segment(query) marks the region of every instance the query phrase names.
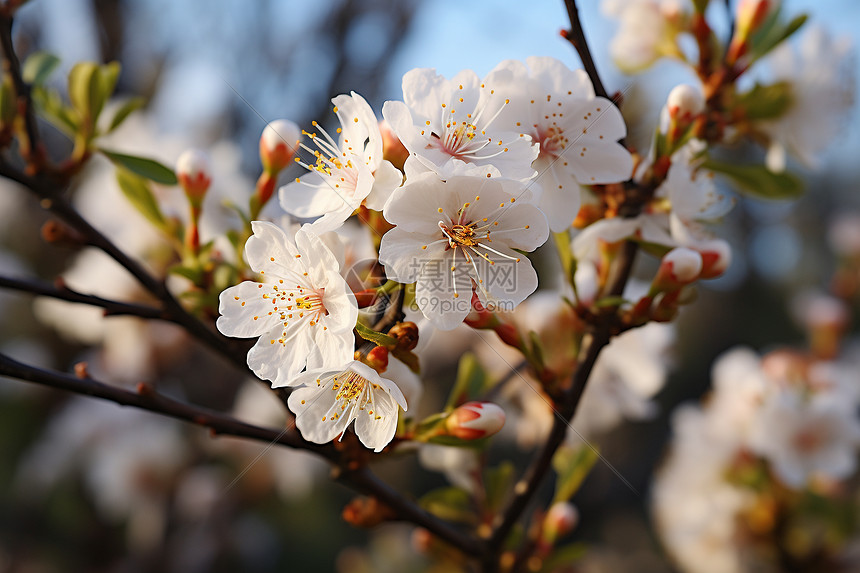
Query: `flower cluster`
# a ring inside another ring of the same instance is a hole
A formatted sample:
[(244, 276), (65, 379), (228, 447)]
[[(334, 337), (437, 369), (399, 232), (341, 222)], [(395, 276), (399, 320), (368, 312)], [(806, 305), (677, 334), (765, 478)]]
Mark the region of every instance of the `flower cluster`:
[[(666, 546), (683, 569), (694, 572), (755, 570), (763, 567), (772, 548), (791, 544), (792, 534), (800, 535), (810, 520), (817, 520), (827, 534), (805, 546), (789, 548), (799, 562), (812, 558), (834, 558), (835, 547), (822, 540), (828, 535), (851, 535), (857, 532), (844, 532), (834, 510), (847, 502), (843, 485), (857, 470), (857, 451), (860, 444), (860, 395), (856, 386), (856, 357), (844, 356), (837, 360), (820, 360), (793, 350), (776, 350), (762, 357), (747, 348), (738, 348), (720, 357), (713, 370), (713, 394), (703, 407), (687, 406), (677, 410), (674, 419), (674, 446), (659, 475), (652, 494), (656, 520)], [(816, 498), (823, 509), (816, 511), (808, 503)], [(850, 504), (844, 510), (856, 513)]]
[[(539, 279), (527, 255), (546, 243), (550, 231), (567, 231), (579, 212), (582, 186), (624, 182), (634, 167), (630, 153), (618, 142), (627, 132), (618, 107), (596, 94), (584, 71), (572, 71), (553, 58), (531, 58), (525, 63), (505, 60), (483, 79), (467, 69), (449, 80), (428, 69), (415, 69), (403, 77), (403, 101), (388, 101), (381, 110), (388, 127), (382, 130), (369, 104), (355, 92), (332, 99), (339, 124), (332, 135), (316, 122), (298, 145), (281, 146), (308, 154), (294, 159), (309, 172), (279, 190), (280, 207), (307, 224), (288, 232), (270, 222), (254, 221), (245, 248), (246, 263), (257, 278), (226, 289), (220, 295), (218, 329), (226, 335), (259, 339), (248, 354), (248, 367), (275, 387), (297, 387), (288, 401), (303, 437), (322, 444), (342, 435), (353, 420), (358, 438), (377, 452), (393, 439), (400, 409), (408, 406), (396, 382), (379, 376), (386, 371), (390, 348), (353, 352), (353, 332), (368, 291), (355, 295), (345, 275), (355, 269), (343, 268), (328, 246), (345, 230), (344, 223), (354, 214), (379, 235), (377, 258), (389, 283), (414, 284), (414, 302), (429, 324), (440, 330), (456, 329), (473, 310), (473, 301), (494, 312), (513, 309), (537, 289)], [(406, 151), (402, 173), (388, 158), (398, 156), (395, 146)]]

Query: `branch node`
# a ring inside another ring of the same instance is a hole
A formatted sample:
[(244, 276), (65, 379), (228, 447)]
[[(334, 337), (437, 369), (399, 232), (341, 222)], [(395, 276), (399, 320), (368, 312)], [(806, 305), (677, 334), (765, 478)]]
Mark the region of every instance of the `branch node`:
[(80, 362), (77, 362), (74, 366), (74, 371), (76, 376), (80, 379), (90, 379), (90, 375), (88, 369), (88, 364), (85, 360)]
[(150, 384), (145, 382), (137, 383), (136, 390), (139, 395), (143, 397), (151, 397), (155, 395), (155, 391), (154, 387)]

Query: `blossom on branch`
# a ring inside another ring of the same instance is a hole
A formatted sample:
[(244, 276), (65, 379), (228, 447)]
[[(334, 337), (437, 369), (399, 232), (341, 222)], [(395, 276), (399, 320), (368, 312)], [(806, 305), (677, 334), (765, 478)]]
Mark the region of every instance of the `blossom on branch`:
[(352, 331), (357, 320), (358, 310), (354, 296), (339, 272), (337, 260), (321, 240), (305, 228), (298, 230), (294, 244), (282, 229), (271, 223), (256, 221), (252, 223), (253, 233), (244, 248), (249, 266), (262, 277), (262, 282), (245, 281), (221, 292), (217, 327), (225, 335), (244, 338), (261, 337), (248, 354), (248, 365), (260, 378), (270, 380), (274, 387), (294, 385), (293, 379), (306, 365), (311, 368), (343, 363), (352, 357), (354, 340)]
[(528, 258), (515, 250), (533, 251), (549, 238), (546, 217), (538, 208), (528, 202), (530, 195), (522, 184), (514, 181), (470, 176), (455, 176), (442, 181), (435, 173), (427, 173), (410, 180), (393, 194), (384, 212), (386, 219), (397, 226), (382, 237), (379, 261), (385, 266), (388, 278), (404, 283), (416, 283), (415, 299), (422, 312), (438, 329), (452, 330), (470, 313), (473, 282), (480, 301), (489, 308), (512, 309), (537, 288), (537, 276)]
[(630, 179), (633, 168), (632, 156), (618, 141), (626, 136), (626, 125), (618, 108), (606, 98), (596, 97), (590, 80), (584, 70), (571, 70), (558, 60), (550, 57), (529, 57), (525, 64), (514, 60), (502, 61), (491, 74), (508, 80), (499, 93), (510, 94), (510, 104), (502, 108), (496, 124), (523, 132), (539, 145), (540, 153), (531, 166), (538, 172), (535, 183), (541, 187), (536, 204), (546, 213), (552, 231), (561, 231), (569, 227), (575, 219), (580, 207), (580, 185), (616, 183)]
[(399, 408), (407, 409), (407, 403), (401, 391), (395, 383), (381, 376), (372, 368), (360, 362), (352, 360), (340, 367), (309, 370), (296, 377), (293, 385), (303, 385), (291, 394), (288, 403), (289, 407), (296, 415), (296, 425), (304, 438), (309, 441), (322, 444), (330, 442), (344, 433), (355, 419), (355, 433), (363, 444), (379, 453), (392, 439), (396, 431)]
[(411, 163), (418, 163), (423, 168), (447, 174), (452, 165), (461, 162), (482, 166), (491, 165), (498, 169), (502, 176), (514, 179), (528, 179), (535, 176), (531, 164), (539, 152), (531, 138), (522, 130), (513, 129), (496, 121), (499, 115), (512, 102), (500, 86), (509, 86), (512, 78), (509, 70), (495, 70), (482, 81), (472, 70), (464, 70), (448, 81), (432, 69), (418, 68), (405, 73), (402, 83), (404, 102), (388, 101), (383, 108), (383, 115), (396, 135), (411, 154), (406, 165), (407, 172)]
[(402, 184), (402, 175), (390, 162), (383, 159), (383, 141), (376, 118), (368, 103), (353, 91), (351, 95), (340, 95), (332, 99), (340, 124), (337, 141), (315, 122), (314, 126), (320, 133), (307, 133), (316, 149), (301, 143), (303, 149), (315, 157), (306, 163), (296, 160), (311, 172), (281, 188), (279, 196), (282, 209), (299, 218), (319, 218), (312, 223), (313, 232), (317, 234), (337, 229), (364, 202), (368, 208), (381, 211), (393, 189)]

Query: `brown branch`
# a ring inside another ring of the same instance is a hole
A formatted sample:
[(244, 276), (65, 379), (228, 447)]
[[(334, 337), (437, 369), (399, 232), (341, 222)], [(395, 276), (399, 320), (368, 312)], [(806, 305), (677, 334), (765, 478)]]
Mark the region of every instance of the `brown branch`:
[[(136, 392), (100, 382), (88, 377), (79, 377), (68, 374), (41, 369), (21, 363), (0, 353), (0, 375), (75, 393), (114, 402), (124, 406), (131, 406), (207, 428), (217, 435), (232, 436), (309, 451), (321, 456), (339, 468), (345, 467), (340, 451), (331, 444), (320, 445), (306, 441), (295, 429), (276, 429), (257, 426), (243, 422), (223, 413), (178, 401), (157, 393), (152, 386), (140, 383)], [(480, 544), (476, 539), (453, 528), (448, 524), (425, 511), (390, 487), (364, 466), (353, 470), (336, 470), (337, 479), (352, 489), (374, 497), (390, 508), (398, 520), (406, 521), (424, 528), (469, 556), (480, 554)]]
[(579, 55), (585, 70), (591, 80), (595, 90), (596, 95), (604, 98), (611, 99), (608, 94), (601, 80), (588, 45), (579, 16), (576, 0), (565, 0), (565, 4), (571, 24), (571, 29), (562, 35), (573, 45)]
[(26, 159), (32, 163), (39, 165), (44, 158), (44, 154), (42, 148), (30, 92), (30, 86), (23, 81), (21, 71), (20, 62), (14, 49), (12, 34), (13, 17), (8, 10), (0, 14), (0, 47), (2, 47), (4, 68), (10, 75), (16, 92), (18, 109), (23, 111), (24, 123), (28, 141)]
[(84, 304), (104, 309), (106, 316), (134, 316), (146, 319), (162, 320), (174, 322), (163, 310), (152, 306), (117, 301), (80, 293), (67, 287), (59, 280), (53, 284), (49, 282), (0, 276), (0, 287), (71, 302)]

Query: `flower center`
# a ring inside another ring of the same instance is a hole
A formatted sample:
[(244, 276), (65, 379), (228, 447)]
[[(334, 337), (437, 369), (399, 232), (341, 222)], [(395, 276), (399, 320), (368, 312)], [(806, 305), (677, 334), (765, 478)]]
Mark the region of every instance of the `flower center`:
[[(323, 137), (319, 137), (317, 133), (304, 131), (302, 133), (310, 138), (318, 149), (313, 149), (302, 143), (300, 146), (315, 157), (315, 161), (306, 163), (296, 156), (295, 161), (308, 170), (316, 172), (326, 178), (330, 178), (330, 184), (337, 193), (344, 193), (352, 197), (355, 191), (357, 180), (357, 168), (353, 161), (357, 157), (347, 138), (343, 142), (344, 150), (339, 146), (325, 130), (314, 121), (313, 125), (322, 133)], [(298, 177), (295, 182), (302, 182)], [(340, 127), (337, 132), (341, 132)]]
[(540, 133), (538, 138), (540, 142), (540, 153), (556, 157), (560, 156), (568, 143), (568, 139), (564, 134), (564, 130), (556, 124), (548, 128), (544, 131)]

